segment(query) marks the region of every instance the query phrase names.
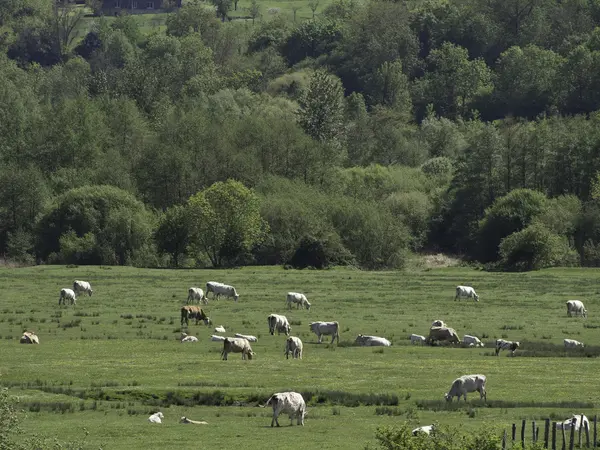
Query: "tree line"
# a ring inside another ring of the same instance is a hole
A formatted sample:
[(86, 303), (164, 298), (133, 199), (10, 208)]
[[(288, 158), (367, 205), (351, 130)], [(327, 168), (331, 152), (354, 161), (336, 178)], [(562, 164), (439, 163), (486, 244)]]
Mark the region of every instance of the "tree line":
[(143, 32), (134, 16), (88, 18), (63, 0), (12, 0), (0, 3), (0, 252), (10, 259), (31, 263), (131, 264), (150, 266), (222, 266), (242, 264), (291, 264), (298, 267), (352, 264), (371, 269), (401, 267), (411, 252), (442, 251), (461, 255), (499, 269), (527, 270), (556, 265), (600, 265), (600, 115), (600, 0), (381, 1), (335, 0), (313, 19), (298, 23), (277, 15), (250, 21), (223, 21), (227, 13), (195, 0), (167, 15), (166, 30)]

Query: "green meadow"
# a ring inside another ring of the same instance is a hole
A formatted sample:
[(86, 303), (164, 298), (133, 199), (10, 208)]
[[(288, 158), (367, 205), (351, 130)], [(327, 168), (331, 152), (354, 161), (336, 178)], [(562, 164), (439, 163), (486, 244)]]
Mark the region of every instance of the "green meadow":
[[(247, 267), (229, 270), (158, 270), (123, 267), (88, 267), (40, 266), (0, 270), (0, 382), (18, 399), (23, 437), (33, 433), (62, 440), (85, 440), (86, 447), (118, 449), (181, 448), (264, 449), (266, 444), (283, 438), (297, 449), (361, 449), (372, 443), (377, 426), (408, 422), (416, 427), (437, 421), (467, 431), (492, 426), (501, 430), (522, 419), (564, 419), (576, 412), (594, 416), (600, 403), (599, 378), (600, 333), (598, 271), (593, 269), (554, 269), (522, 274), (492, 273), (466, 268), (444, 268), (373, 272), (342, 268), (327, 270), (285, 270), (280, 267)], [(210, 279), (235, 285), (241, 297), (237, 303), (223, 298), (203, 306), (214, 323), (210, 326), (191, 324), (182, 330), (200, 338), (198, 343), (180, 344), (180, 307), (185, 304), (189, 286), (203, 287)], [(270, 429), (270, 410), (259, 407), (272, 393), (289, 390), (302, 392), (309, 408), (305, 427), (290, 426), (286, 416), (281, 418), (282, 429)], [(426, 335), (432, 320), (443, 319), (459, 333), (480, 336), (484, 349), (410, 346), (410, 333)], [(228, 336), (240, 333), (257, 335), (255, 360), (243, 361), (238, 353), (223, 362), (220, 358), (221, 344), (209, 341), (216, 325), (224, 325)], [(460, 404), (447, 404), (443, 397), (456, 377), (472, 372), (487, 375), (488, 404), (482, 404), (476, 394)], [(292, 333), (304, 341), (304, 360), (287, 360), (283, 355), (285, 335), (269, 335), (266, 317), (272, 313), (286, 314), (292, 325)], [(309, 322), (337, 320), (341, 328), (340, 345), (320, 344), (309, 330)], [(88, 280), (94, 289), (93, 297), (80, 296), (76, 305), (58, 306), (60, 288), (71, 287), (74, 279)], [(394, 343), (390, 348), (356, 347), (352, 345), (358, 333), (384, 336)], [(286, 309), (285, 298), (288, 291), (304, 292), (312, 304), (311, 311)], [(498, 337), (522, 342), (514, 358), (503, 352), (496, 358), (492, 342)], [(590, 313), (587, 319), (566, 317), (566, 300), (581, 299)], [(474, 286), (481, 301), (454, 301), (454, 287), (459, 284)], [(18, 344), (23, 329), (37, 332), (41, 345)], [(566, 352), (561, 341), (569, 337), (586, 343), (586, 349)], [(210, 423), (204, 426), (182, 425), (177, 422), (182, 415)], [(162, 425), (147, 423), (147, 417), (159, 409), (166, 416)]]

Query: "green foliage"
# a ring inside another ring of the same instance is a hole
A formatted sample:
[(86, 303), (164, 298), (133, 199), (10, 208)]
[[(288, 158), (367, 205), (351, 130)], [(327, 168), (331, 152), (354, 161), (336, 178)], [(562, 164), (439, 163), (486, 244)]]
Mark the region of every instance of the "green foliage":
[(512, 191), (507, 195), (496, 200), (491, 207), (486, 210), (485, 216), (479, 224), (479, 248), (481, 261), (494, 261), (498, 258), (500, 242), (506, 237), (525, 228), (539, 215), (544, 211), (547, 205), (547, 199), (542, 193), (535, 191), (522, 189)]
[(210, 187), (190, 197), (186, 207), (190, 222), (190, 250), (199, 262), (203, 256), (207, 256), (212, 265), (216, 267), (235, 264), (256, 245), (260, 244), (268, 230), (268, 226), (260, 216), (260, 200), (253, 191), (245, 187), (242, 183), (232, 180), (225, 182), (217, 182)]
[(149, 214), (144, 205), (129, 193), (111, 186), (85, 186), (85, 187), (73, 189), (60, 196), (39, 221), (37, 232), (37, 250), (42, 258), (46, 258), (52, 253), (61, 254), (66, 258), (83, 258), (77, 263), (110, 264), (127, 264), (133, 262), (137, 252), (142, 250), (149, 242), (153, 225), (153, 217)]
[(189, 225), (186, 213), (186, 207), (179, 205), (174, 205), (165, 212), (160, 218), (158, 226), (155, 232), (155, 239), (159, 252), (170, 254), (174, 267), (179, 267), (182, 258), (186, 253), (187, 247), (189, 243)]
[(452, 176), (453, 168), (452, 160), (446, 157), (440, 156), (442, 157), (435, 157), (428, 160), (421, 165), (421, 170), (429, 176), (444, 179), (448, 179)]
[(342, 30), (341, 24), (335, 20), (312, 20), (303, 22), (299, 25), (290, 33), (282, 47), (282, 53), (291, 66), (309, 57), (314, 58), (330, 53), (337, 43), (341, 38)]
[(330, 234), (320, 238), (316, 238), (312, 236), (305, 236), (299, 241), (298, 245), (289, 261), (290, 266), (299, 269), (310, 268), (323, 269), (338, 265), (344, 265), (351, 264), (353, 260), (352, 256), (343, 246), (337, 234)]
[(541, 224), (532, 224), (524, 229), (512, 234), (501, 241), (500, 246), (501, 265), (508, 270), (526, 271), (531, 270), (537, 270), (548, 267), (576, 265), (578, 261), (577, 254), (570, 248), (566, 238), (553, 233)]

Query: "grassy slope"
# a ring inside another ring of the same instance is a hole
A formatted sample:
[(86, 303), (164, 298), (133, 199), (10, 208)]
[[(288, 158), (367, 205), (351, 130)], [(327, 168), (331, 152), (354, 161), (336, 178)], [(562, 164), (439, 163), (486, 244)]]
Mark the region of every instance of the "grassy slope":
[[(110, 448), (196, 448), (190, 433), (223, 448), (264, 448), (264, 442), (272, 441), (269, 412), (253, 406), (161, 406), (167, 420), (161, 429), (146, 424), (146, 414), (158, 408), (139, 399), (173, 392), (184, 397), (221, 390), (231, 400), (264, 399), (277, 390), (338, 391), (346, 405), (350, 396), (367, 393), (398, 395), (399, 405), (388, 407), (401, 417), (375, 415), (376, 405), (356, 408), (311, 405), (307, 423), (310, 434), (298, 428), (283, 431), (298, 437), (298, 448), (315, 448), (317, 440), (326, 448), (361, 448), (372, 439), (376, 426), (408, 420), (417, 425), (437, 421), (474, 428), (491, 421), (503, 427), (520, 418), (562, 417), (580, 411), (593, 415), (592, 404), (600, 404), (597, 382), (600, 365), (598, 358), (524, 357), (491, 357), (491, 349), (412, 348), (406, 338), (412, 333), (426, 334), (432, 319), (444, 319), (461, 334), (485, 335), (488, 343), (499, 336), (526, 342), (521, 356), (540, 343), (561, 345), (563, 337), (575, 338), (593, 346), (599, 341), (597, 270), (559, 269), (526, 274), (489, 273), (457, 268), (407, 272), (364, 272), (346, 269), (323, 271), (285, 271), (278, 267), (215, 271), (181, 271), (52, 266), (0, 271), (0, 382), (11, 387), (27, 411), (29, 418), (23, 424), (25, 430), (72, 439), (83, 437), (82, 426), (89, 430), (88, 442)], [(221, 300), (206, 307), (215, 325), (224, 325), (230, 335), (236, 332), (258, 335), (260, 342), (252, 344), (258, 358), (244, 363), (236, 354), (228, 362), (220, 361), (220, 344), (208, 341), (213, 328), (191, 324), (188, 332), (199, 337), (201, 343), (181, 345), (176, 339), (180, 333), (179, 308), (185, 301), (188, 286), (201, 286), (213, 279), (236, 285), (240, 294), (240, 301)], [(358, 333), (381, 335), (393, 340), (394, 347), (382, 349), (318, 346), (307, 325), (314, 320), (338, 320), (342, 328), (342, 344), (352, 342)], [(480, 408), (474, 396), (458, 410), (448, 410), (441, 400), (454, 378), (465, 373), (482, 373), (488, 375), (489, 408)], [(292, 333), (305, 341), (305, 359), (299, 362), (283, 358), (284, 336), (269, 336), (265, 317), (271, 313), (285, 313), (292, 322)], [(74, 279), (90, 280), (95, 290), (93, 297), (81, 297), (76, 307), (57, 307), (59, 288), (69, 286)], [(292, 290), (306, 293), (314, 308), (310, 311), (285, 311), (285, 292)], [(473, 284), (482, 299), (480, 303), (452, 301), (456, 284)], [(587, 320), (566, 317), (565, 301), (574, 298), (583, 300), (591, 314)], [(177, 420), (181, 415), (207, 420), (211, 425), (182, 433)], [(23, 346), (17, 343), (22, 329), (34, 329), (41, 338), (41, 346)], [(75, 410), (64, 414), (48, 412), (61, 401)], [(475, 418), (468, 418), (469, 408), (476, 408)]]

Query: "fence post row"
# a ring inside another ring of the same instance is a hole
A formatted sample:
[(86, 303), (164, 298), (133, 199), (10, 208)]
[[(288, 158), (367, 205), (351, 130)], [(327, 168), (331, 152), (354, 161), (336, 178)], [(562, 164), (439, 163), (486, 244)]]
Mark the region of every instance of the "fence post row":
[[(544, 419), (544, 441), (543, 448), (548, 449), (557, 450), (557, 435), (558, 423), (554, 422), (549, 419)], [(578, 448), (583, 448), (583, 433), (585, 433), (585, 447), (590, 449), (590, 426), (589, 422), (584, 422), (584, 415), (580, 415), (580, 424), (578, 440)], [(576, 434), (575, 423), (573, 423), (570, 429), (568, 449), (573, 450), (575, 447)], [(597, 414), (593, 418), (593, 425), (592, 448), (598, 448), (597, 431)], [(536, 443), (539, 439), (540, 428), (536, 426), (536, 422), (532, 420), (532, 443)], [(525, 438), (526, 420), (522, 420), (521, 429), (521, 445), (524, 450), (525, 447)], [(567, 450), (567, 437), (564, 427), (561, 428), (562, 436), (562, 450)], [(516, 440), (517, 423), (513, 423), (511, 429), (512, 448)], [(505, 429), (502, 438), (502, 450), (506, 450), (508, 437)], [(550, 436), (550, 429), (551, 431), (551, 439)]]

